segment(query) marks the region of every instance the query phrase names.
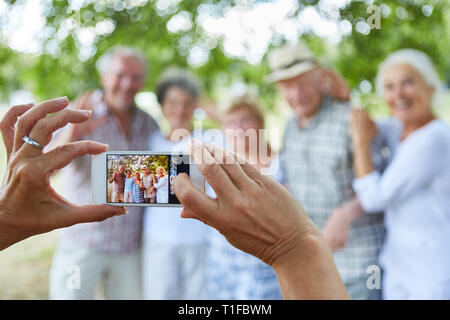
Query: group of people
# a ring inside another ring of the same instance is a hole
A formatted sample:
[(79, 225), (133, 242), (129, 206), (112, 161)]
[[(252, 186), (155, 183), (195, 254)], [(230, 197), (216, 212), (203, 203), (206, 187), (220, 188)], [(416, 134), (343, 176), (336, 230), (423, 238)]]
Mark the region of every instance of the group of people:
[[(136, 207), (98, 223), (79, 224), (62, 230), (50, 274), (50, 298), (55, 299), (91, 299), (100, 280), (105, 277), (105, 296), (110, 299), (209, 299), (349, 298), (356, 299), (450, 299), (450, 144), (450, 127), (432, 112), (433, 97), (441, 86), (438, 76), (427, 54), (410, 48), (391, 53), (378, 68), (377, 89), (389, 107), (392, 117), (376, 123), (365, 110), (350, 108), (349, 89), (342, 78), (319, 63), (306, 45), (301, 42), (295, 45), (286, 45), (269, 52), (268, 61), (272, 72), (266, 79), (274, 83), (294, 112), (286, 126), (282, 149), (278, 156), (269, 145), (258, 140), (257, 148), (250, 146), (246, 136), (232, 135), (235, 130), (264, 130), (264, 117), (257, 100), (237, 99), (220, 118), (225, 137), (241, 137), (244, 147), (235, 153), (217, 152), (217, 146), (193, 145), (204, 154), (216, 161), (198, 167), (210, 185), (205, 195), (195, 188), (183, 174), (174, 179), (174, 191), (185, 208)], [(52, 143), (61, 144), (81, 140), (93, 140), (109, 144), (110, 150), (142, 150), (165, 151), (189, 141), (194, 111), (199, 105), (199, 91), (194, 80), (184, 73), (170, 73), (161, 77), (156, 90), (158, 100), (171, 131), (164, 137), (152, 117), (134, 105), (134, 97), (144, 85), (147, 64), (141, 53), (133, 48), (115, 47), (102, 56), (98, 64), (103, 90), (84, 95), (73, 105), (76, 110), (91, 110), (91, 118), (83, 123), (70, 124), (59, 132)], [(89, 184), (90, 164), (87, 155), (75, 159), (61, 171), (74, 182), (63, 194), (68, 200), (81, 204), (89, 203), (91, 189)], [(81, 271), (81, 287), (74, 289), (67, 286), (68, 266), (77, 265)], [(254, 160), (255, 166), (245, 164), (221, 165), (220, 154)], [(381, 271), (381, 286), (368, 286), (369, 268), (378, 265)], [(270, 168), (280, 168), (270, 177), (259, 174)], [(269, 155), (270, 163), (258, 161), (262, 152)]]
[(126, 169), (124, 165), (120, 165), (118, 169), (114, 171), (112, 177), (107, 181), (112, 185), (111, 202), (116, 203), (124, 202), (125, 203), (168, 203), (168, 179), (164, 167), (160, 166), (156, 167), (156, 174), (154, 174), (153, 169), (146, 166), (141, 167), (143, 176), (141, 177), (141, 172), (135, 171), (134, 175), (131, 169)]

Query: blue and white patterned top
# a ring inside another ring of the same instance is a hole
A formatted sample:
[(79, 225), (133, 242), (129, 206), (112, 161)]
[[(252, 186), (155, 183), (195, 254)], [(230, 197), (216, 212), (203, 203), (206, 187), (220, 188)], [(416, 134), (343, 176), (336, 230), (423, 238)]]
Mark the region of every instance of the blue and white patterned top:
[(134, 181), (133, 184), (133, 193), (132, 195), (134, 204), (135, 203), (144, 203), (144, 190), (140, 188), (139, 184), (136, 184)]
[(124, 192), (132, 192), (133, 190), (134, 177), (130, 177), (125, 179)]
[[(263, 262), (257, 258), (234, 247), (216, 230), (212, 230), (209, 237), (208, 248), (207, 272), (210, 297), (211, 299), (230, 300), (277, 300), (282, 299), (281, 291), (279, 285), (276, 274), (272, 267)], [(269, 172), (274, 172), (273, 168), (278, 168), (279, 164), (277, 155), (272, 161)], [(271, 177), (281, 182), (281, 170)]]

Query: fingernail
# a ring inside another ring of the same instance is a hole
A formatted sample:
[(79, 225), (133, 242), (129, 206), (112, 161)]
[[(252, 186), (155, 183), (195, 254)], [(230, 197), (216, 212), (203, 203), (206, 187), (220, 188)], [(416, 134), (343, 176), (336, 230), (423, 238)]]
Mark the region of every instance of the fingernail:
[(63, 96), (65, 97), (60, 97), (55, 99), (55, 101), (59, 103), (63, 103), (68, 102), (68, 100), (67, 96)]
[(91, 116), (92, 115), (92, 111), (90, 110), (80, 110), (82, 113), (88, 116)]
[(126, 208), (122, 207), (117, 209), (117, 213), (114, 215), (120, 215), (127, 214), (128, 212)]

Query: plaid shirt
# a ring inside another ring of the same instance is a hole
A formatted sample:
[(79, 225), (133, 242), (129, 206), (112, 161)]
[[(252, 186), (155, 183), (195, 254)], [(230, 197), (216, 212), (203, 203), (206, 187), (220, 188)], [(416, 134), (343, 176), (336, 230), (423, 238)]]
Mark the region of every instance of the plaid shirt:
[[(297, 117), (290, 119), (286, 128), (281, 156), (281, 168), (283, 172), (284, 182), (296, 198), (302, 205), (314, 223), (322, 229), (334, 209), (354, 196), (352, 181), (354, 177), (351, 137), (349, 128), (350, 108), (348, 104), (335, 101), (325, 95), (321, 107), (317, 114), (308, 124), (306, 128), (299, 128)], [(334, 259), (345, 284), (352, 284), (368, 277), (366, 270), (368, 266), (377, 264), (377, 258), (384, 239), (383, 214), (363, 215), (352, 224), (347, 244), (345, 248), (334, 253)], [(378, 135), (372, 145), (375, 166), (381, 170), (385, 163), (382, 150), (384, 143)]]
[(142, 178), (143, 184), (145, 188), (144, 193), (144, 198), (155, 198), (156, 196), (156, 192), (150, 193), (149, 193), (151, 188), (153, 187), (153, 178), (151, 174), (150, 173), (147, 177), (143, 174)]
[[(140, 246), (143, 208), (139, 207), (129, 207), (126, 215), (112, 217), (101, 222), (79, 224), (62, 230), (61, 235), (62, 243), (66, 242), (79, 244), (98, 251), (112, 253), (121, 253), (134, 250)], [(110, 151), (139, 150), (147, 150), (149, 136), (159, 128), (151, 116), (136, 107), (132, 110), (133, 114), (130, 126), (129, 138), (125, 137), (119, 126), (118, 119), (108, 111), (106, 104), (101, 101), (101, 92), (96, 91), (91, 99), (97, 100), (92, 118), (107, 117), (107, 122), (88, 135), (83, 136), (82, 140), (92, 140), (108, 144)], [(81, 204), (92, 203), (91, 182), (91, 156), (87, 155), (76, 159), (61, 172), (64, 189), (62, 193), (68, 200)]]

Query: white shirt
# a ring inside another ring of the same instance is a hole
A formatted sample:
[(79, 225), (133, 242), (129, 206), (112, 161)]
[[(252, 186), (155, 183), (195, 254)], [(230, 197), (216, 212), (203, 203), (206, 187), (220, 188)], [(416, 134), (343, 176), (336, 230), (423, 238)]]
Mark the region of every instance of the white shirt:
[[(144, 228), (143, 230), (144, 236), (166, 243), (174, 245), (183, 244), (196, 244), (205, 241), (208, 230), (208, 226), (197, 220), (193, 219), (184, 219), (179, 216), (183, 208), (148, 207), (145, 212), (144, 219)], [(153, 134), (149, 142), (149, 150), (154, 151), (161, 151), (172, 152), (172, 149), (176, 146), (181, 148), (185, 147), (189, 139), (185, 139), (181, 143), (177, 143), (167, 140), (161, 133)]]
[(159, 177), (159, 178), (158, 182), (153, 185), (156, 189), (156, 199), (157, 203), (168, 203), (168, 178), (167, 174), (163, 177)]
[(391, 119), (378, 125), (381, 134), (385, 136), (391, 153), (391, 162), (382, 175), (375, 171), (354, 181), (354, 186), (364, 210), (369, 213), (385, 210), (385, 221), (387, 236), (379, 261), (386, 271), (386, 276), (400, 283), (403, 291), (409, 291), (404, 297), (412, 297), (426, 285), (434, 288), (450, 299), (450, 126), (441, 120), (435, 120), (410, 134), (404, 141), (400, 141), (402, 126), (399, 120)]

